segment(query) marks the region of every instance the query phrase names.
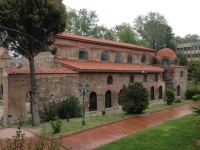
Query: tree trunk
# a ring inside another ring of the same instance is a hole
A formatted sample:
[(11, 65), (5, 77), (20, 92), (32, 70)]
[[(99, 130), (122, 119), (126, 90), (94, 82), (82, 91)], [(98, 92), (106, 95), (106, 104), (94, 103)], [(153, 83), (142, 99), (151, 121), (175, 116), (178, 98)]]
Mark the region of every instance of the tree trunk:
[(31, 109), (32, 121), (32, 126), (38, 126), (40, 123), (38, 108), (38, 104), (37, 95), (36, 96), (37, 92), (36, 78), (35, 69), (34, 62), (34, 58), (29, 58), (30, 74), (30, 89), (31, 87), (30, 94), (30, 100), (31, 106), (30, 104)]

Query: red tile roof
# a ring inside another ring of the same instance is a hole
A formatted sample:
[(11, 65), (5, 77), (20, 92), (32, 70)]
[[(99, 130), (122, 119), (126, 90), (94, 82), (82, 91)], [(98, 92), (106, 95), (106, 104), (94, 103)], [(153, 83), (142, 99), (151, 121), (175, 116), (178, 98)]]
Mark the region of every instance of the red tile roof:
[(79, 72), (120, 72), (118, 73), (128, 72), (141, 73), (144, 71), (150, 73), (148, 72), (154, 73), (159, 72), (163, 72), (164, 70), (164, 68), (151, 65), (145, 64), (137, 64), (119, 63), (110, 62), (92, 61), (87, 61), (75, 60), (71, 60), (57, 59), (56, 58), (55, 63), (59, 63), (63, 65), (63, 66), (68, 68), (73, 69)]
[(161, 59), (159, 58), (168, 57), (173, 59), (177, 58), (177, 57), (174, 51), (168, 48), (164, 48), (164, 49), (159, 50), (156, 56), (156, 58)]
[(132, 44), (125, 43), (112, 41), (108, 40), (93, 38), (85, 36), (75, 35), (76, 34), (62, 33), (55, 36), (55, 44), (58, 44), (58, 39), (68, 39), (72, 40), (85, 42), (89, 43), (100, 44), (104, 45), (115, 46), (119, 47), (132, 49), (146, 51), (155, 52), (155, 50), (148, 48)]
[[(75, 74), (78, 72), (65, 68), (67, 69), (35, 69), (36, 74)], [(25, 68), (5, 68), (3, 69), (6, 73), (11, 75), (12, 74), (24, 74), (22, 75), (26, 74), (30, 74), (30, 73), (29, 69)]]

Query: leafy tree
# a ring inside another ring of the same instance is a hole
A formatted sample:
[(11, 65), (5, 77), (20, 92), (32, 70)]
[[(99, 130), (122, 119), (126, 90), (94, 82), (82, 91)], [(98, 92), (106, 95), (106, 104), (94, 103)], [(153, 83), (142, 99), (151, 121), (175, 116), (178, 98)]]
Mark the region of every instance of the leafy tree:
[(128, 87), (124, 85), (122, 91), (120, 92), (119, 101), (122, 107), (123, 111), (125, 111), (129, 113), (140, 113), (148, 107), (149, 101), (148, 99), (149, 95), (148, 90), (143, 86), (141, 82), (136, 82), (133, 84), (129, 84)]
[(102, 25), (100, 26), (97, 25), (93, 30), (92, 32), (91, 30), (91, 36), (95, 38), (97, 38), (109, 40), (116, 41), (116, 37), (114, 33), (114, 30), (113, 29), (109, 29), (106, 27)]
[(67, 27), (66, 31), (70, 33), (76, 34), (77, 35), (92, 36), (94, 33), (95, 29), (98, 25), (98, 21), (99, 21), (98, 17), (95, 11), (89, 11), (86, 9), (81, 9), (81, 10), (77, 12), (73, 11), (70, 11), (68, 12)]
[(133, 44), (137, 44), (137, 38), (135, 33), (133, 27), (131, 27), (131, 25), (127, 23), (123, 23), (120, 25), (116, 25), (115, 28), (116, 36), (117, 40), (121, 42)]
[(8, 34), (8, 37), (6, 41), (3, 40), (4, 44), (11, 47), (11, 49), (18, 52), (28, 59), (29, 63), (30, 71), (30, 84), (31, 88), (30, 93), (31, 108), (32, 118), (32, 125), (37, 127), (40, 123), (38, 111), (38, 101), (36, 95), (37, 90), (35, 69), (34, 62), (34, 57), (41, 52), (46, 51), (56, 51), (49, 46), (53, 44), (54, 35), (64, 30), (66, 26), (66, 7), (62, 4), (62, 0), (50, 0), (46, 1), (42, 0), (36, 0), (32, 1), (28, 0), (0, 0), (0, 12), (4, 14), (0, 18), (0, 32), (7, 30)]
[(187, 35), (183, 37), (177, 36), (175, 38), (176, 44), (187, 43), (193, 42), (197, 42), (200, 41), (200, 36), (196, 34), (187, 34)]
[(169, 26), (167, 26), (165, 32), (165, 47), (168, 48), (169, 48), (175, 51), (176, 47), (174, 39), (174, 34), (171, 27)]
[(140, 15), (135, 19), (134, 23), (134, 27), (137, 32), (138, 32), (139, 36), (140, 37), (147, 41), (149, 46), (154, 49), (158, 50), (164, 46), (165, 45), (166, 45), (165, 41), (167, 28), (168, 27), (167, 22), (164, 16), (158, 13), (152, 12), (151, 12), (146, 15), (147, 16)]
[(195, 87), (195, 91), (196, 90), (196, 86), (200, 80), (200, 63), (195, 61), (189, 61), (188, 64), (188, 74), (189, 80), (192, 80)]
[(182, 66), (187, 66), (187, 59), (183, 52), (179, 51), (177, 51), (175, 52), (177, 57), (180, 59), (180, 63), (178, 63)]

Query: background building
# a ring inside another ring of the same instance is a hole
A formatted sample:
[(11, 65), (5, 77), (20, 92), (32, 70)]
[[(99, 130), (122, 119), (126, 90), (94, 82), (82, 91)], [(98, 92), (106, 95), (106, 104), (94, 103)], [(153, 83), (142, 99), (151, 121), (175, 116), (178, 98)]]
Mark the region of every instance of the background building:
[(191, 43), (187, 43), (177, 44), (177, 50), (183, 52), (185, 55), (188, 61), (192, 60), (195, 61), (199, 61), (200, 59), (200, 42), (189, 42)]

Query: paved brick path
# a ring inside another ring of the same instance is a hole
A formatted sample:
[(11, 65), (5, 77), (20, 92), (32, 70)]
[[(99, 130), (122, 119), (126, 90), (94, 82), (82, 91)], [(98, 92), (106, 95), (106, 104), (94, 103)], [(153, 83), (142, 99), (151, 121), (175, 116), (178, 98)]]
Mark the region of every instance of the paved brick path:
[[(134, 133), (145, 129), (151, 127), (155, 126), (164, 122), (184, 116), (191, 113), (192, 112), (190, 108), (190, 106), (195, 105), (200, 102), (197, 101), (196, 102), (192, 102), (187, 104), (164, 110), (148, 114), (136, 116), (122, 121), (103, 126), (97, 128), (82, 132), (74, 134), (69, 136), (63, 137), (62, 141), (63, 149), (72, 147), (72, 150), (91, 150), (121, 138)], [(2, 135), (0, 134), (0, 140), (5, 139), (6, 135), (10, 137), (10, 133), (14, 133), (12, 128), (2, 128), (1, 127), (0, 132)], [(26, 136), (29, 135), (29, 137), (36, 138), (34, 135), (26, 133)]]
[(63, 146), (68, 148), (72, 147), (72, 150), (91, 150), (111, 142), (129, 135), (147, 128), (155, 126), (169, 120), (175, 119), (186, 115), (191, 113), (192, 112), (190, 108), (190, 106), (197, 104), (199, 102), (194, 102), (168, 109), (144, 115), (142, 115), (134, 117), (115, 123), (97, 128), (84, 132), (79, 133), (63, 138)]

